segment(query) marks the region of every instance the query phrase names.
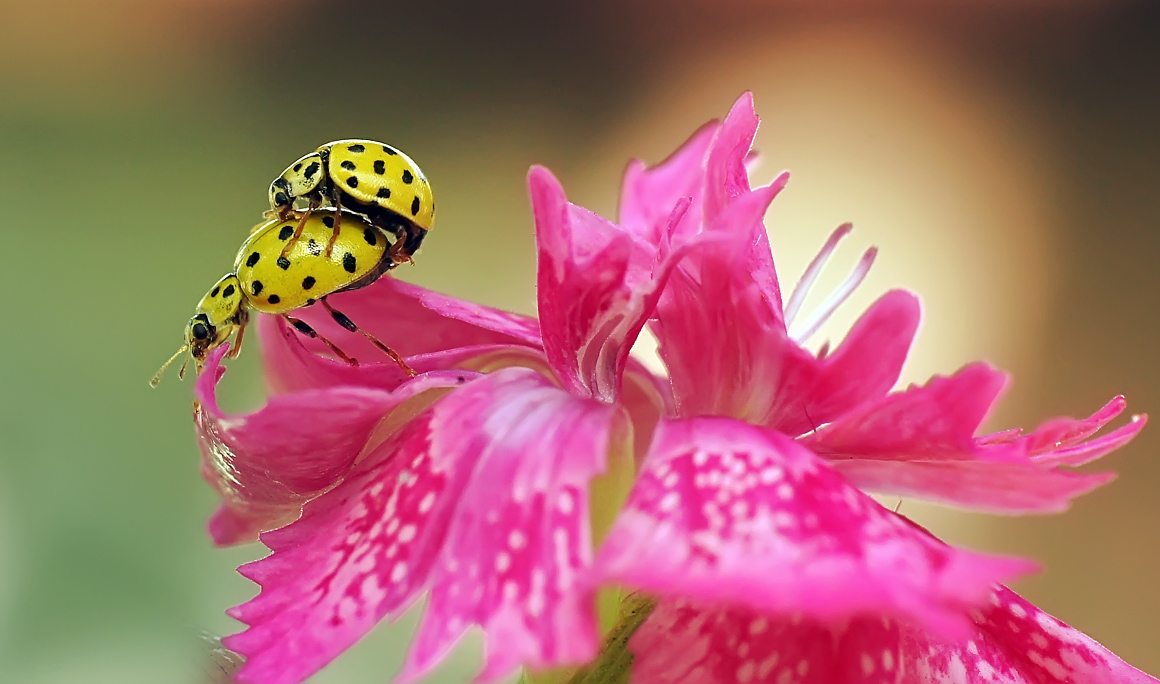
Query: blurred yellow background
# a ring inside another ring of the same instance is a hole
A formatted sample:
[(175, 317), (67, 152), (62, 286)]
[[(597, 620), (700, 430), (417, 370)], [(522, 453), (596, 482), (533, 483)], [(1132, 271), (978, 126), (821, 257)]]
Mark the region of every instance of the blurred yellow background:
[[(1146, 2), (888, 2), (871, 9), (858, 2), (636, 2), (296, 2), (159, 0), (0, 2), (0, 197), (5, 291), (0, 306), (0, 683), (207, 682), (200, 633), (237, 631), (223, 611), (254, 592), (232, 568), (263, 553), (260, 546), (214, 551), (202, 529), (216, 499), (199, 478), (189, 410), (191, 386), (172, 375), (154, 392), (145, 382), (177, 346), (194, 303), (230, 264), (244, 232), (261, 217), (269, 181), (296, 157), (333, 138), (367, 137), (397, 144), (421, 164), (439, 197), (440, 216), (419, 260), (399, 277), (495, 306), (533, 312), (534, 254), (524, 180), (528, 165), (544, 163), (560, 176), (574, 201), (612, 216), (621, 169), (631, 155), (658, 162), (706, 119), (723, 115), (741, 90), (753, 89), (761, 117), (759, 182), (788, 167), (794, 176), (768, 218), (781, 276), (789, 288), (833, 226), (850, 219), (857, 226), (827, 282), (837, 283), (869, 243), (883, 248), (871, 277), (822, 334), (837, 340), (863, 307), (889, 286), (910, 286), (923, 296), (927, 315), (905, 379), (914, 382), (982, 357), (1014, 372), (1016, 382), (990, 427), (1031, 426), (1055, 414), (1085, 415), (1122, 391), (1135, 411), (1159, 413), (1160, 193), (1160, 7)], [(1014, 519), (950, 513), (907, 502), (902, 509), (958, 544), (1034, 556), (1046, 571), (1016, 587), (1036, 603), (1095, 637), (1137, 667), (1160, 676), (1160, 590), (1153, 574), (1160, 557), (1160, 437), (1154, 427), (1108, 462), (1122, 477), (1060, 516)], [(312, 682), (383, 682), (396, 669), (406, 643), (407, 621), (375, 633)], [(253, 408), (263, 396), (254, 346), (233, 368), (225, 384), (227, 408)], [(465, 682), (474, 666), (470, 649), (432, 679)]]

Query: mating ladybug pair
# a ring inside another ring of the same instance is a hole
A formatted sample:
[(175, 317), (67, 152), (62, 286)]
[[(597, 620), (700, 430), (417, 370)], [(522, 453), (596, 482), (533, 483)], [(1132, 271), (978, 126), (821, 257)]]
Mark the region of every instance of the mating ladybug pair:
[[(327, 302), (328, 295), (369, 285), (398, 264), (411, 261), (433, 222), (435, 209), (431, 187), (417, 165), (405, 154), (380, 142), (351, 139), (326, 144), (290, 165), (270, 186), (267, 220), (255, 227), (238, 252), (232, 272), (220, 279), (199, 303), (185, 330), (185, 344), (166, 362), (150, 382), (155, 388), (167, 366), (188, 349), (199, 372), (209, 351), (235, 336), (230, 358), (238, 355), (250, 310), (283, 316), (300, 334), (321, 340), (339, 359), (356, 366), (358, 362), (302, 320), (287, 315), (292, 311), (318, 303), (326, 309), (338, 324), (350, 332), (363, 335), (396, 362), (408, 375), (416, 375), (400, 356)], [(301, 210), (295, 208), (296, 199), (307, 203)]]

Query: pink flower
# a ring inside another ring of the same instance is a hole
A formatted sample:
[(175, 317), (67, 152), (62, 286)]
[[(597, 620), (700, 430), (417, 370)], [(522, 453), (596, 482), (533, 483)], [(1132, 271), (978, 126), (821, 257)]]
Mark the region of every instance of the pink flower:
[[(1007, 380), (982, 364), (891, 395), (920, 318), (916, 297), (903, 291), (888, 292), (865, 313), (838, 348), (813, 355), (800, 345), (860, 281), (874, 256), (871, 250), (845, 288), (795, 328), (803, 295), (848, 226), (835, 233), (784, 307), (761, 216), (787, 180), (751, 190), (745, 164), (758, 121), (745, 95), (723, 123), (706, 126), (669, 160), (652, 170), (636, 164), (627, 172), (619, 226), (571, 204), (548, 171), (534, 168), (528, 178), (537, 225), (540, 324), (384, 279), (366, 290), (340, 295), (342, 308), (399, 348), (421, 375), (407, 382), (390, 363), (345, 367), (271, 320), (260, 323), (275, 397), (254, 415), (224, 416), (213, 401), (221, 353), (211, 356), (197, 387), (205, 474), (224, 496), (210, 533), (224, 544), (302, 517), (261, 538), (275, 553), (240, 570), (263, 587), (260, 595), (231, 613), (250, 627), (225, 643), (248, 658), (238, 681), (278, 684), (300, 682), (348, 647), (382, 618), (397, 615), (428, 591), (429, 602), (401, 678), (409, 682), (433, 668), (472, 624), (486, 633), (487, 662), (479, 677), (487, 681), (522, 666), (536, 669), (584, 663), (600, 650), (594, 591), (605, 583), (623, 584), (659, 598), (658, 607), (633, 642), (639, 681), (779, 681), (792, 659), (792, 677), (832, 683), (839, 672), (886, 673), (885, 653), (908, 672), (949, 670), (953, 660), (1033, 681), (1040, 670), (1086, 681), (1134, 672), (1078, 633), (1042, 616), (1038, 631), (1004, 630), (987, 601), (1040, 617), (995, 583), (1029, 570), (1028, 563), (956, 550), (875, 503), (859, 486), (993, 511), (1053, 511), (1107, 479), (1060, 469), (1097, 458), (1128, 441), (1144, 424), (1139, 419), (1101, 438), (1088, 439), (1125, 407), (1119, 398), (1087, 421), (1056, 420), (1025, 436), (1011, 431), (977, 438), (977, 428)], [(627, 356), (645, 324), (653, 327), (670, 374), (671, 392)], [(375, 359), (373, 349), (355, 349), (358, 359)], [(1027, 638), (1043, 661), (1028, 660)], [(327, 333), (324, 317), (309, 320)]]

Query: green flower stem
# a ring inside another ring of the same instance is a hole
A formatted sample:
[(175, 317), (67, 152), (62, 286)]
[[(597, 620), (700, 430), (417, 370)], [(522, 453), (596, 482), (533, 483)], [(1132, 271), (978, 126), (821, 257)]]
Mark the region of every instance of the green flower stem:
[(567, 680), (568, 684), (627, 684), (634, 657), (628, 646), (629, 640), (656, 606), (656, 600), (651, 597), (634, 594), (626, 598), (619, 620), (607, 635), (600, 653), (592, 663), (579, 670)]

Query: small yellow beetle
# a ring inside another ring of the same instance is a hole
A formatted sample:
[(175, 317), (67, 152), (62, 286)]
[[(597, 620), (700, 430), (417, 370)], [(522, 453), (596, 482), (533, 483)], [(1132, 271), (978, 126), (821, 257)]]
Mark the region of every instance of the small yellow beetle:
[[(389, 145), (371, 140), (350, 139), (328, 143), (294, 162), (269, 187), (270, 206), (283, 220), (292, 212), (296, 198), (305, 198), (309, 203), (308, 212), (329, 201), (334, 208), (347, 208), (365, 216), (374, 224), (401, 239), (393, 258), (402, 261), (410, 261), (433, 224), (435, 207), (431, 187), (423, 173), (410, 157)], [(301, 224), (284, 249), (282, 256), (300, 239)], [(335, 243), (329, 242), (325, 251), (330, 256)], [(336, 225), (335, 238), (340, 233)]]
[[(361, 334), (390, 357), (411, 377), (416, 374), (395, 351), (364, 330), (327, 302), (326, 296), (367, 286), (395, 266), (394, 249), (383, 232), (357, 215), (347, 214), (343, 220), (346, 228), (336, 237), (340, 212), (324, 208), (301, 218), (292, 214), (288, 219), (274, 218), (260, 225), (250, 234), (237, 255), (233, 272), (220, 279), (198, 304), (195, 314), (186, 326), (185, 343), (161, 368), (149, 384), (156, 387), (165, 369), (188, 349), (200, 373), (206, 354), (236, 334), (230, 358), (239, 353), (250, 310), (282, 316), (300, 333), (323, 342), (338, 357), (349, 364), (358, 365), (357, 361), (302, 320), (289, 316), (288, 312), (318, 303), (325, 308), (336, 322), (348, 331)], [(300, 239), (286, 251), (285, 246), (297, 231)], [(333, 244), (332, 254), (324, 254), (323, 244)]]

